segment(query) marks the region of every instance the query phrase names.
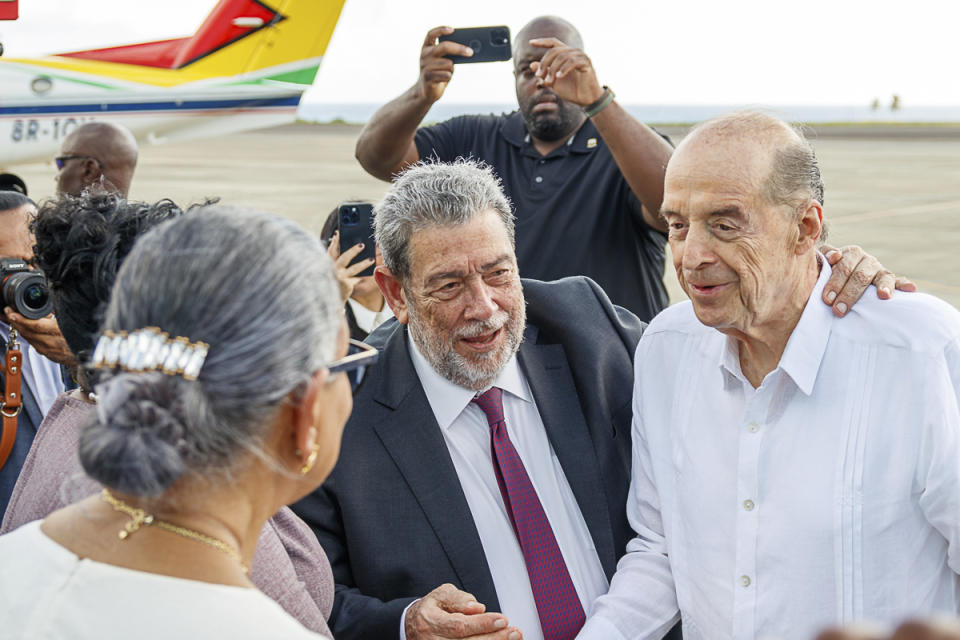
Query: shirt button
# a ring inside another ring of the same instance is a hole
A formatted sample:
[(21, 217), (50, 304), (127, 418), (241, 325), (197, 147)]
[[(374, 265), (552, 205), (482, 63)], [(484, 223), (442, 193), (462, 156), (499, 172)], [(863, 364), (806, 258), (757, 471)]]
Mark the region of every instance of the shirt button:
[(542, 183), (543, 179), (543, 177), (541, 176), (536, 176), (535, 178), (535, 182), (540, 183)]
[(744, 575), (740, 577), (740, 584), (744, 587), (749, 587), (751, 583), (751, 580), (749, 576), (745, 575)]
[(750, 422), (748, 425), (748, 431), (752, 433), (755, 433), (759, 431), (759, 425), (755, 422)]
[(743, 502), (743, 508), (747, 511), (752, 511), (755, 507), (755, 503), (751, 500), (748, 499)]

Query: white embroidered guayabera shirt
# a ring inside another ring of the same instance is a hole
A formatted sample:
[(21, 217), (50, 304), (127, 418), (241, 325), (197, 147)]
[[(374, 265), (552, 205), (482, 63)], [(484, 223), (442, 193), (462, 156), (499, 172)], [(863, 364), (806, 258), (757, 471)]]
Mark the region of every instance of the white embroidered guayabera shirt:
[(685, 638), (812, 638), (825, 626), (865, 620), (893, 624), (909, 616), (958, 611), (960, 554), (960, 312), (931, 296), (897, 293), (891, 301), (879, 301), (870, 290), (845, 318), (836, 318), (820, 298), (830, 269), (825, 265), (777, 368), (755, 390), (741, 373), (737, 342), (698, 322), (688, 301), (660, 313), (647, 330), (637, 349), (633, 438), (633, 477), (627, 509), (637, 536), (630, 544), (606, 595), (599, 598), (580, 638), (603, 639), (659, 637), (672, 626), (680, 610)]

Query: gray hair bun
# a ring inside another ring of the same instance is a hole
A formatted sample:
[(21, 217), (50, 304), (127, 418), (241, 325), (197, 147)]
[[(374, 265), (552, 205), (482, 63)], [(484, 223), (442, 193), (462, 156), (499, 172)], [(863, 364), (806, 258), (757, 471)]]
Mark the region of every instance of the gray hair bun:
[(343, 311), (331, 261), (315, 237), (290, 221), (262, 213), (215, 206), (196, 209), (141, 236), (119, 270), (103, 320), (102, 330), (117, 332), (156, 327), (169, 334), (211, 346), (196, 381), (160, 372), (102, 372), (93, 385), (99, 396), (98, 412), (81, 437), (79, 455), (86, 473), (108, 487), (134, 495), (159, 495), (187, 475), (227, 483), (250, 457), (263, 456), (263, 444), (281, 404), (317, 370), (332, 360)]
[(86, 472), (100, 483), (126, 493), (150, 496), (160, 494), (171, 486), (186, 469), (185, 457), (188, 448), (180, 403), (174, 385), (177, 379), (156, 372), (147, 374), (122, 373), (96, 386), (98, 405), (95, 419), (85, 430), (80, 442), (79, 455)]

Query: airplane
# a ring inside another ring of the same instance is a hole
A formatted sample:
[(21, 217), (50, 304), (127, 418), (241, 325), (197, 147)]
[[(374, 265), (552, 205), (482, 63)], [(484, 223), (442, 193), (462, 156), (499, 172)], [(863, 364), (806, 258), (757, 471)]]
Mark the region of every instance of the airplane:
[(337, 23), (345, 0), (220, 0), (196, 32), (190, 37), (66, 53), (31, 59), (0, 58), (0, 165), (52, 159), (64, 138), (78, 125), (101, 118), (127, 126), (141, 142), (153, 143), (223, 134), (293, 122), (303, 92), (312, 84)]

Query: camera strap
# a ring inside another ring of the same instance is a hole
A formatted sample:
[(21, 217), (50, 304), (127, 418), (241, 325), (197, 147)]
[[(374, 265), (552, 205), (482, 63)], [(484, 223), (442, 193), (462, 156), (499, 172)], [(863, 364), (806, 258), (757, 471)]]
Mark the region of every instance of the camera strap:
[(0, 403), (0, 416), (2, 416), (2, 433), (0, 433), (0, 470), (4, 466), (12, 451), (17, 433), (18, 417), (22, 409), (21, 396), (21, 374), (23, 357), (18, 340), (18, 332), (11, 328), (10, 335), (4, 359), (4, 392), (3, 399)]

